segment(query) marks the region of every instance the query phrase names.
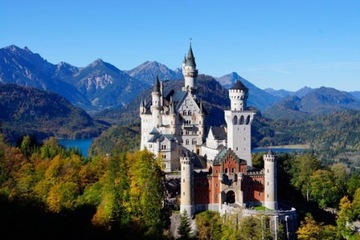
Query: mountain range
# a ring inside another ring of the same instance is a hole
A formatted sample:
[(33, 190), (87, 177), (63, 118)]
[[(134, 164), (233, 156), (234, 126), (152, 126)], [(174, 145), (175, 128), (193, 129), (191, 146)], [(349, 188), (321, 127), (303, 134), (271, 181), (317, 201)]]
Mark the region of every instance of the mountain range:
[[(33, 52), (26, 47), (22, 49), (14, 45), (0, 49), (0, 84), (9, 83), (32, 87), (43, 90), (54, 92), (64, 97), (74, 105), (83, 109), (91, 115), (100, 115), (112, 109), (125, 109), (139, 100), (140, 94), (150, 90), (157, 74), (162, 81), (171, 81), (184, 79), (180, 69), (171, 70), (163, 64), (153, 61), (148, 61), (130, 70), (121, 70), (111, 64), (98, 59), (84, 67), (77, 67), (65, 62), (54, 64), (48, 62), (38, 54)], [(239, 78), (250, 91), (248, 105), (260, 110), (262, 114), (271, 118), (299, 116), (316, 113), (323, 114), (332, 110), (347, 109), (359, 109), (360, 92), (356, 91), (348, 93), (324, 87), (316, 89), (305, 87), (295, 92), (284, 90), (276, 90), (269, 88), (262, 90), (240, 76), (235, 72), (219, 77), (208, 76), (215, 79), (225, 91), (214, 92), (213, 94), (220, 94), (219, 99), (227, 99), (227, 91)], [(208, 80), (207, 84), (214, 84)]]

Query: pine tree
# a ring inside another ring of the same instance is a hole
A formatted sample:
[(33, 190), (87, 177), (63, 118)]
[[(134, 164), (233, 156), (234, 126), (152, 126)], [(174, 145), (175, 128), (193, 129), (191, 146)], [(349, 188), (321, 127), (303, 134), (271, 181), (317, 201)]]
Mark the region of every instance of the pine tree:
[(191, 235), (190, 237), (191, 231), (190, 220), (188, 214), (186, 210), (184, 210), (184, 211), (180, 216), (180, 225), (178, 229), (179, 238), (177, 238), (183, 240), (190, 239), (191, 239)]

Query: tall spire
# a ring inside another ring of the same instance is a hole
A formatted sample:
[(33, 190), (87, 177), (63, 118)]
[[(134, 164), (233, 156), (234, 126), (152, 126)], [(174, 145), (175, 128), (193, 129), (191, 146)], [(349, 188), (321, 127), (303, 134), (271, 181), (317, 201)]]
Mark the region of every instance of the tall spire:
[(156, 75), (155, 84), (154, 82), (153, 92), (160, 92), (160, 82), (158, 76), (159, 75)]
[(195, 59), (192, 49), (191, 42), (190, 45), (187, 56), (185, 65), (187, 66), (191, 66), (196, 67)]
[(184, 62), (182, 66), (182, 71), (185, 81), (184, 88), (183, 86), (183, 91), (190, 91), (191, 93), (195, 93), (197, 89), (197, 86), (196, 79), (198, 75), (198, 71), (196, 68), (195, 58), (192, 50), (192, 46), (190, 42), (190, 46), (186, 58), (185, 64)]

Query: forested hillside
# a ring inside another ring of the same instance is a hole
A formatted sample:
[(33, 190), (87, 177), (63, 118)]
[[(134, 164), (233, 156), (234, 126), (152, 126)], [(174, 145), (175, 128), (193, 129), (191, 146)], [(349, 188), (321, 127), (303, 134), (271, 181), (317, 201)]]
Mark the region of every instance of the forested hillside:
[(323, 115), (313, 117), (294, 119), (289, 119), (267, 120), (266, 124), (260, 125), (258, 131), (264, 133), (264, 138), (262, 138), (258, 144), (260, 146), (283, 145), (300, 144), (307, 144), (324, 163), (330, 163), (340, 161), (346, 163), (349, 167), (354, 168), (360, 167), (360, 111), (350, 110), (345, 110)]
[(29, 87), (24, 87), (13, 84), (4, 84), (0, 86), (0, 128), (8, 141), (14, 143), (20, 137), (27, 135), (31, 135), (35, 137), (40, 141), (50, 136), (55, 136), (59, 138), (86, 138), (98, 136), (101, 132), (105, 130), (108, 126), (100, 123), (94, 120), (83, 110), (74, 106), (64, 98), (54, 93), (44, 91)]

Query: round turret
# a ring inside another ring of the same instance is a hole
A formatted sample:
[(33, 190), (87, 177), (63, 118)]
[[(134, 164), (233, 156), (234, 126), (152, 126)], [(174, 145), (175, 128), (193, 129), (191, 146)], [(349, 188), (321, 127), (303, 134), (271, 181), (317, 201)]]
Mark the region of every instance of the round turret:
[(160, 113), (162, 105), (161, 86), (160, 82), (157, 75), (155, 81), (152, 93), (152, 103), (151, 110), (153, 123), (156, 125), (161, 125), (162, 121), (161, 115)]
[(275, 154), (270, 150), (269, 149), (268, 153), (263, 155), (264, 162), (265, 180), (265, 187), (264, 206), (269, 209), (276, 210), (277, 210), (278, 206), (277, 197), (277, 164)]
[(246, 103), (248, 96), (248, 88), (246, 88), (238, 79), (233, 86), (229, 90), (229, 96), (231, 103), (231, 110), (234, 111), (243, 111), (245, 108), (246, 110)]
[(196, 89), (197, 88), (196, 83), (196, 79), (198, 75), (198, 71), (196, 68), (195, 57), (194, 57), (191, 45), (190, 46), (187, 56), (184, 60), (182, 67), (182, 71), (184, 76), (185, 82), (184, 86), (184, 90), (192, 91)]
[(189, 216), (193, 216), (193, 192), (192, 188), (193, 184), (193, 164), (192, 157), (188, 154), (187, 154), (180, 157), (181, 169), (181, 196), (180, 211), (182, 214), (185, 210)]

